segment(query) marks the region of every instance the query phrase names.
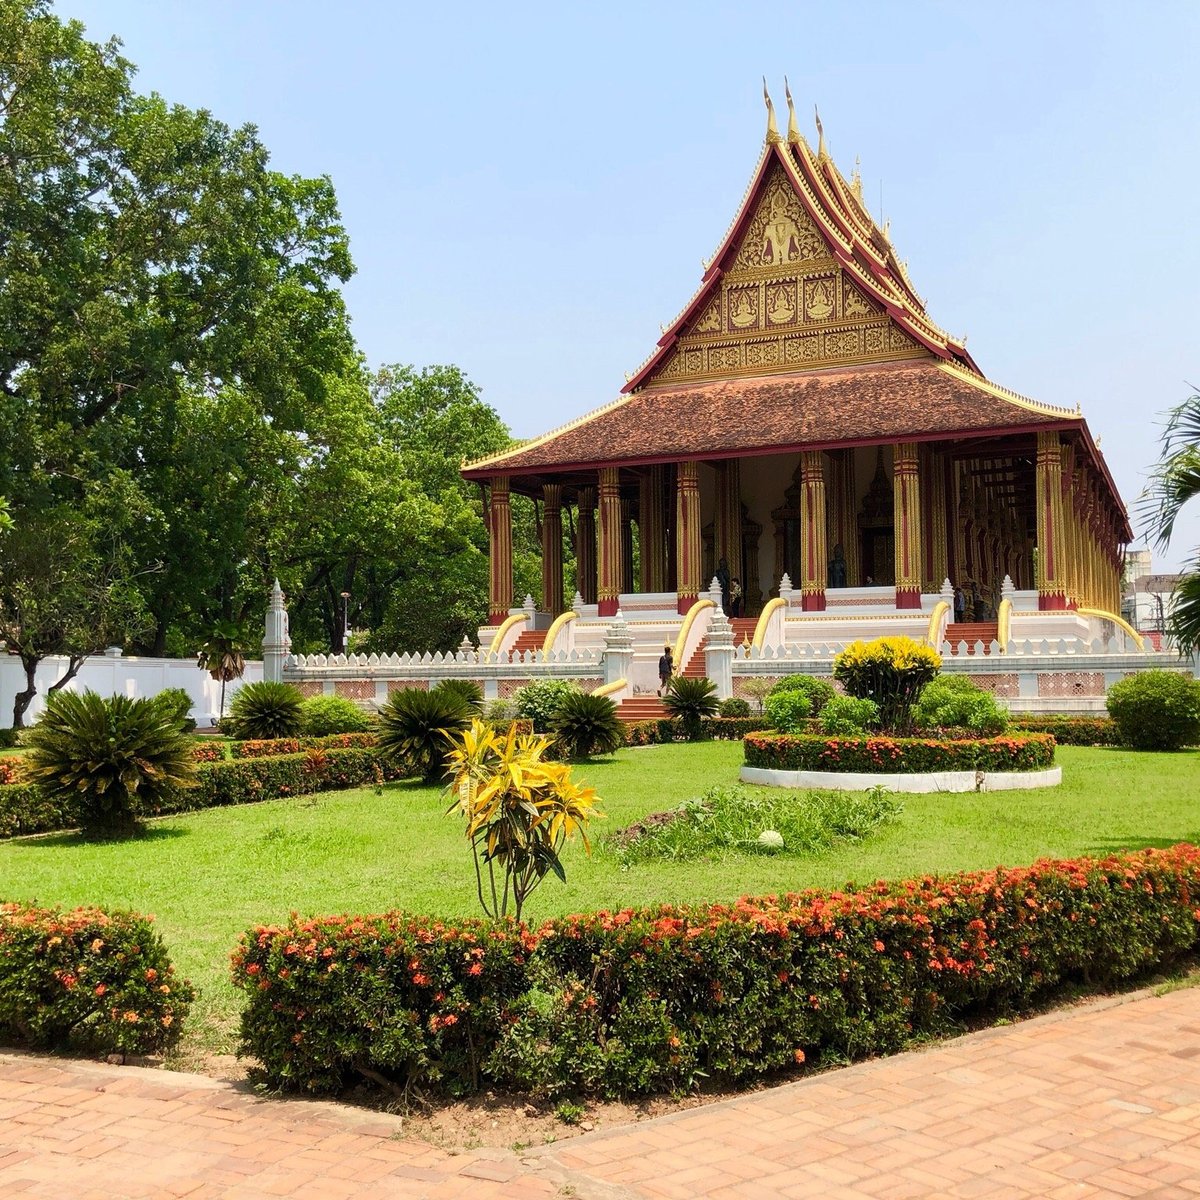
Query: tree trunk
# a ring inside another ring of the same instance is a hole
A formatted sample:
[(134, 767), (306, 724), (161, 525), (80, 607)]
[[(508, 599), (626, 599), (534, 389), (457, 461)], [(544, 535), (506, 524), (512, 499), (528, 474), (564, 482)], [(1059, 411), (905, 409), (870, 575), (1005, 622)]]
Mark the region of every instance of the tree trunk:
[(26, 687), (23, 691), (17, 692), (14, 698), (13, 723), (13, 729), (24, 728), (24, 715), (29, 705), (37, 693), (35, 678), (37, 666), (41, 658), (22, 655), (21, 660), (26, 674)]

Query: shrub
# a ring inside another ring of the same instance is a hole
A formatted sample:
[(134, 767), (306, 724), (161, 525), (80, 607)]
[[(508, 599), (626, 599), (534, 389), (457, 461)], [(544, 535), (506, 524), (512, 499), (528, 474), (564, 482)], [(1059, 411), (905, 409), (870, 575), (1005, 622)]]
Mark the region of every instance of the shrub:
[(699, 740), (703, 735), (703, 720), (717, 716), (719, 704), (716, 695), (716, 686), (708, 678), (689, 678), (677, 676), (672, 679), (662, 700), (663, 706), (671, 717), (680, 722), (686, 739), (690, 741)]
[(784, 732), (799, 732), (811, 714), (811, 703), (807, 695), (798, 690), (787, 690), (770, 694), (765, 701), (765, 715), (772, 728)]
[(610, 754), (624, 744), (624, 732), (622, 723), (617, 716), (617, 706), (609, 697), (578, 692), (567, 694), (562, 700), (552, 726), (555, 737), (555, 752), (572, 759), (583, 759), (595, 754)]
[(548, 921), (534, 932), (511, 922), (446, 921), (403, 915), (301, 919), (248, 930), (233, 958), (234, 981), (247, 994), (242, 1021), (243, 1049), (260, 1059), (270, 1085), (291, 1090), (336, 1091), (364, 1075), (456, 1093), (495, 1087), (628, 1094), (677, 1091), (704, 1075), (715, 1083), (737, 1083), (800, 1064), (884, 1054), (950, 1029), (954, 1021), (1021, 1014), (1067, 986), (1110, 985), (1172, 962), (1197, 946), (1200, 849), (1183, 847), (1034, 865), (714, 904), (600, 912)]
[(1115, 722), (1110, 717), (1067, 716), (1063, 715), (1037, 716), (1022, 714), (1011, 714), (1009, 720), (1009, 729), (1015, 732), (1042, 732), (1052, 734), (1059, 745), (1082, 745), (1087, 746), (1104, 745), (1115, 746), (1120, 744), (1120, 736)]
[[(684, 741), (688, 740), (688, 735), (682, 722), (667, 718), (663, 719), (624, 723), (624, 745), (629, 746), (642, 746)], [(764, 720), (760, 717), (713, 717), (703, 719), (700, 723), (700, 737), (722, 740), (740, 740), (747, 734), (764, 729)]]
[(835, 696), (825, 707), (820, 720), (821, 731), (828, 736), (839, 736), (854, 737), (863, 735), (879, 723), (879, 710), (877, 704), (869, 699), (861, 699), (850, 696)]
[(28, 735), (24, 778), (73, 814), (71, 822), (94, 836), (122, 836), (136, 829), (144, 812), (151, 809), (165, 794), (191, 786), (195, 771), (191, 739), (181, 730), (176, 707), (169, 696), (135, 699), (117, 695), (106, 700), (90, 690), (81, 695), (60, 690), (49, 697), (46, 709)]
[(571, 681), (559, 679), (545, 679), (534, 681), (517, 691), (514, 697), (517, 716), (532, 720), (535, 733), (547, 733), (551, 731), (554, 718), (563, 699), (579, 689)]
[(1007, 712), (992, 694), (977, 686), (969, 677), (962, 675), (941, 675), (927, 685), (912, 711), (913, 722), (918, 729), (925, 730), (961, 729), (977, 736), (994, 736), (1004, 731), (1008, 724)]
[(461, 699), (469, 714), (473, 716), (482, 715), (484, 708), (484, 697), (482, 687), (474, 680), (455, 678), (442, 679), (431, 691), (455, 695)]
[(190, 715), (193, 704), (192, 698), (186, 689), (180, 687), (164, 688), (158, 695), (168, 700), (176, 713), (184, 732), (191, 733), (196, 729), (196, 722)]
[(486, 702), (484, 709), (484, 719), (494, 726), (506, 725), (517, 717), (517, 709), (515, 704), (512, 700), (504, 699), (497, 699)]
[(786, 676), (778, 680), (772, 685), (771, 694), (777, 694), (785, 692), (798, 692), (808, 697), (812, 716), (819, 716), (828, 702), (838, 696), (838, 692), (828, 680), (811, 675), (795, 674)]
[(747, 766), (788, 771), (826, 771), (858, 773), (920, 773), (938, 771), (1017, 771), (1045, 769), (1053, 764), (1055, 742), (1049, 734), (1007, 735), (989, 739), (947, 740), (879, 736), (826, 737), (822, 736), (752, 733), (743, 739), (745, 762)]
[(1137, 750), (1175, 750), (1200, 743), (1200, 683), (1180, 673), (1162, 670), (1150, 670), (1132, 675), (1113, 685), (1108, 691), (1107, 708), (1118, 729), (1122, 741)]
[(941, 666), (941, 658), (933, 649), (907, 637), (882, 637), (870, 642), (857, 641), (844, 648), (834, 659), (834, 676), (851, 696), (873, 700), (879, 707), (881, 727), (890, 731), (903, 732), (911, 726), (910, 712), (925, 686), (936, 676)]
[(628, 861), (659, 859), (686, 861), (703, 857), (763, 852), (762, 834), (773, 830), (783, 838), (777, 852), (793, 855), (807, 855), (829, 848), (842, 838), (864, 836), (900, 811), (900, 804), (883, 786), (866, 793), (838, 792), (812, 792), (802, 796), (772, 789), (751, 790), (741, 787), (719, 785), (669, 812), (653, 813), (607, 839), (619, 858)]
[(543, 761), (552, 739), (538, 736), (498, 735), (477, 719), (454, 745), (448, 760), (454, 802), (450, 810), (464, 815), (475, 863), (478, 896), (482, 907), (493, 918), (508, 916), (511, 896), (513, 916), (520, 921), (525, 902), (551, 869), (565, 883), (566, 876), (559, 857), (562, 845), (578, 831), (588, 853), (587, 822), (596, 815), (594, 789), (573, 784), (568, 766)]
[(755, 702), (756, 711), (761, 714), (766, 696), (770, 693), (774, 685), (772, 680), (764, 677), (749, 677), (741, 680), (741, 689), (743, 693)]
[(230, 714), (222, 728), (232, 736), (241, 739), (262, 739), (294, 737), (300, 733), (302, 720), (301, 709), (303, 697), (297, 688), (288, 684), (269, 682), (258, 682), (245, 685), (236, 692), (230, 705)]
[(454, 738), (470, 725), (470, 715), (460, 696), (453, 693), (408, 688), (394, 692), (379, 712), (380, 724), (379, 747), (383, 755), (420, 773), (426, 783), (436, 782), (444, 775), (446, 758)]
[(355, 748), (373, 748), (379, 744), (379, 735), (373, 732), (332, 734), (321, 737), (301, 737), (257, 740), (253, 739), (229, 743), (219, 743), (218, 746), (229, 746), (232, 758), (247, 758), (270, 757), (317, 749), (321, 750)]
[(718, 710), (718, 715), (723, 718), (748, 718), (751, 714), (750, 704), (744, 699), (732, 697), (721, 701)]
[(106, 912), (97, 908), (41, 909), (16, 903), (0, 903), (0, 1031), (6, 1039), (16, 1038), (35, 1049), (83, 1051), (98, 1054), (156, 1054), (172, 1047), (177, 1041), (194, 992), (188, 981), (177, 980), (166, 950), (148, 918), (129, 912)]
[(0, 728), (0, 749), (8, 749), (15, 748), (19, 743), (19, 736), (23, 730), (8, 728)]
[(347, 698), (334, 695), (320, 695), (305, 698), (300, 705), (300, 733), (307, 737), (322, 737), (336, 734), (369, 732), (374, 727), (370, 716), (355, 703)]
[(0, 757), (0, 787), (15, 784), (19, 781), (22, 758), (17, 756)]

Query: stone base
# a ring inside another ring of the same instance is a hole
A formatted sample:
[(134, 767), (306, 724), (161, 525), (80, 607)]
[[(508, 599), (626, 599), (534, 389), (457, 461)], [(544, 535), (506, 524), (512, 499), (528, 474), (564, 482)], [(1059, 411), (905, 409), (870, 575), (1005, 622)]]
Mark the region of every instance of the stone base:
[(740, 772), (740, 780), (747, 783), (785, 788), (808, 788), (830, 790), (865, 791), (880, 785), (891, 791), (911, 793), (997, 791), (1052, 787), (1062, 783), (1061, 767), (1023, 772), (991, 772), (953, 771), (922, 773), (869, 773), (781, 770), (743, 766)]

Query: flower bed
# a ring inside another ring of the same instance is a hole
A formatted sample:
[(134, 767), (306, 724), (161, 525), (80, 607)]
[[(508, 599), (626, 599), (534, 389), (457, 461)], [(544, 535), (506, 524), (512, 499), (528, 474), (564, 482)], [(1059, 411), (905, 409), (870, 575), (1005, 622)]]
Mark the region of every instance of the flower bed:
[(584, 915), (546, 922), (534, 933), (512, 923), (443, 922), (400, 914), (303, 920), (248, 930), (233, 958), (234, 980), (247, 994), (242, 1024), (244, 1049), (260, 1059), (273, 1086), (316, 1092), (335, 1091), (364, 1075), (459, 1093), (499, 1085), (536, 1092), (651, 1093), (687, 1088), (703, 1073), (714, 1081), (739, 1082), (824, 1056), (858, 1058), (898, 1050), (913, 1038), (944, 1032), (957, 1017), (1017, 1013), (1064, 985), (1122, 981), (1196, 949), (1200, 927), (1200, 850), (1185, 845), (1094, 860), (1065, 861), (843, 890), (746, 899), (732, 905), (682, 906)]
[(750, 767), (792, 771), (810, 771), (878, 774), (903, 774), (952, 771), (986, 771), (1001, 772), (1041, 770), (1053, 765), (1055, 741), (1052, 735), (1039, 733), (1010, 735), (976, 739), (895, 738), (883, 736), (833, 737), (755, 732), (743, 738), (745, 764)]
[(117, 1053), (147, 1054), (161, 1052), (175, 1043), (194, 994), (189, 982), (176, 979), (167, 953), (149, 918), (133, 913), (84, 908), (67, 911), (37, 908), (15, 903), (0, 903), (0, 1036), (42, 1049), (77, 1050), (100, 1054)]

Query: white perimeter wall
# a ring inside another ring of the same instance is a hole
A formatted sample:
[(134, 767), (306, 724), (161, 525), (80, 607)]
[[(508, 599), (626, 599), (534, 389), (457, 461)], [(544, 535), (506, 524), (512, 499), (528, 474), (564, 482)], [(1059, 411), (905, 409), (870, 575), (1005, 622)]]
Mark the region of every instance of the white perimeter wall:
[[(153, 696), (170, 687), (184, 688), (194, 700), (191, 715), (201, 729), (217, 720), (221, 684), (196, 666), (195, 660), (127, 657), (113, 658), (98, 656), (87, 659), (67, 688), (74, 691), (92, 690), (104, 696), (122, 694), (133, 698)], [(19, 658), (0, 653), (0, 728), (11, 727), (15, 694), (25, 688), (24, 670)], [(46, 689), (61, 677), (68, 665), (65, 658), (50, 658), (40, 663), (36, 677), (38, 693), (25, 713), (25, 725), (31, 725), (44, 708)], [(226, 684), (226, 712), (233, 694), (242, 683), (262, 681), (262, 661), (248, 661), (243, 678)]]

